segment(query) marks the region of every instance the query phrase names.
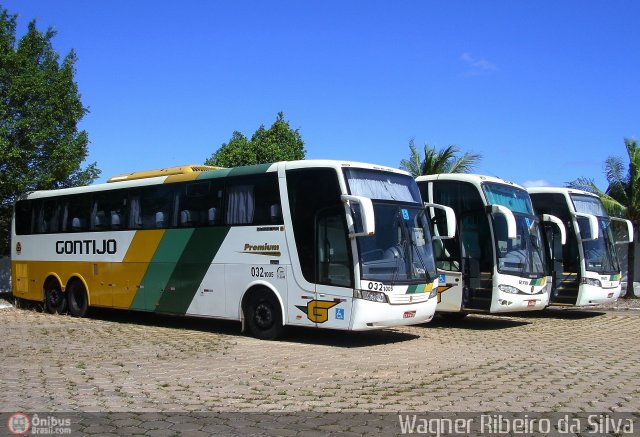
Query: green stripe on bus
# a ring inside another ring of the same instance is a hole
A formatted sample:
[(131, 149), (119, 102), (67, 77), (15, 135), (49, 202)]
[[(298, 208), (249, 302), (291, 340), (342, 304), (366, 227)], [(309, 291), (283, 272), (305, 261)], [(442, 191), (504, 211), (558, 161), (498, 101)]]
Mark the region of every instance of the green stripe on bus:
[(545, 280), (546, 282), (546, 277), (542, 278), (533, 279), (531, 280), (530, 285), (535, 286), (542, 285)]
[(273, 165), (271, 164), (259, 164), (257, 165), (246, 166), (227, 169), (222, 169), (204, 172), (198, 175), (197, 180), (211, 179), (222, 178), (229, 176), (244, 176), (258, 174), (262, 174), (266, 173), (268, 169)]
[(422, 293), (424, 292), (426, 288), (426, 284), (416, 284), (414, 285), (410, 285), (408, 286), (406, 294), (413, 294)]
[[(185, 314), (198, 290), (198, 288), (229, 231), (230, 227), (213, 227), (211, 228), (196, 228), (181, 255), (167, 285), (169, 291), (164, 292), (160, 298), (156, 310), (160, 312), (167, 312)], [(224, 282), (224, 277), (219, 279)]]
[(130, 309), (154, 311), (158, 302), (166, 287), (179, 259), (192, 236), (194, 229), (172, 229), (166, 231), (155, 252), (152, 258), (141, 282), (141, 287), (136, 294), (131, 305)]
[(213, 170), (200, 173), (196, 178), (196, 180), (203, 180), (210, 179), (223, 178), (228, 176), (231, 169), (225, 168), (220, 168), (222, 169)]

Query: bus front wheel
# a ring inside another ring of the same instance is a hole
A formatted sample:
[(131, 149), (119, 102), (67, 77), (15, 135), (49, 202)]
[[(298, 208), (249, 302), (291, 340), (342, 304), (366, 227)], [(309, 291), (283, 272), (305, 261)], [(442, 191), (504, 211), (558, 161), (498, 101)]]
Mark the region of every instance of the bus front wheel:
[(46, 312), (53, 314), (58, 314), (64, 312), (66, 308), (67, 304), (66, 297), (57, 281), (49, 281), (45, 287), (45, 300), (44, 304)]
[(252, 294), (249, 298), (245, 308), (246, 325), (250, 334), (257, 338), (269, 340), (275, 339), (280, 336), (283, 330), (282, 321), (282, 316), (279, 302), (275, 296), (270, 292), (263, 292), (259, 291)]
[(68, 310), (71, 315), (75, 317), (82, 317), (86, 315), (88, 308), (88, 300), (86, 291), (84, 285), (79, 281), (75, 281), (70, 285), (68, 287), (67, 292)]

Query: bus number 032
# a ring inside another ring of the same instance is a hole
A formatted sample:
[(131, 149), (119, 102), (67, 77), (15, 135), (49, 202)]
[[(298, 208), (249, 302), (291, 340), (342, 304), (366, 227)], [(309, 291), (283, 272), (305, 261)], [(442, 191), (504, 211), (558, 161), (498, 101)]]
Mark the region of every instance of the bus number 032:
[(368, 285), (368, 289), (374, 291), (381, 291), (388, 292), (392, 291), (393, 287), (391, 286), (387, 286), (382, 283), (376, 282), (369, 282)]
[(274, 272), (265, 271), (263, 267), (252, 267), (251, 270), (251, 275), (252, 277), (265, 278), (273, 278), (274, 276)]

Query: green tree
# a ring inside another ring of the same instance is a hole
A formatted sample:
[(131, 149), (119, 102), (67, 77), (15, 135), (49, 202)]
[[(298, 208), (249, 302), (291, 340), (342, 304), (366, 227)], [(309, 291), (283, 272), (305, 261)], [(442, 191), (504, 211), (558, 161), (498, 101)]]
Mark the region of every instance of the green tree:
[(100, 174), (94, 163), (81, 170), (81, 165), (87, 156), (88, 137), (86, 131), (78, 131), (77, 125), (87, 111), (81, 102), (77, 86), (74, 79), (76, 55), (73, 50), (60, 62), (59, 54), (54, 50), (51, 40), (56, 34), (52, 28), (43, 33), (37, 29), (35, 20), (30, 22), (26, 34), (16, 41), (16, 15), (11, 15), (0, 6), (0, 254), (7, 254), (9, 250), (9, 233), (13, 204), (20, 194), (35, 190), (60, 188), (90, 183)]
[(480, 154), (466, 152), (461, 156), (459, 156), (460, 151), (457, 146), (451, 145), (443, 149), (439, 150), (427, 144), (424, 145), (424, 158), (422, 158), (416, 147), (413, 138), (409, 143), (410, 153), (410, 158), (407, 160), (402, 160), (400, 164), (400, 168), (410, 173), (415, 177), (425, 175), (444, 173), (468, 173), (479, 163), (482, 158)]
[(640, 220), (640, 151), (637, 140), (625, 138), (624, 141), (629, 163), (625, 166), (623, 158), (616, 156), (610, 156), (605, 160), (604, 170), (608, 185), (606, 191), (599, 190), (593, 179), (583, 177), (567, 183), (569, 187), (579, 189), (593, 193), (599, 196), (610, 215), (626, 218), (632, 222), (634, 229), (634, 241), (628, 245), (627, 293), (625, 297), (634, 298), (633, 287), (635, 276), (635, 244), (640, 234), (638, 227)]
[(257, 164), (304, 159), (306, 154), (303, 141), (298, 129), (293, 130), (284, 118), (284, 114), (279, 112), (276, 120), (268, 130), (262, 124), (249, 140), (241, 132), (235, 131), (228, 143), (224, 143), (210, 158), (206, 160), (204, 164), (225, 167), (232, 167)]

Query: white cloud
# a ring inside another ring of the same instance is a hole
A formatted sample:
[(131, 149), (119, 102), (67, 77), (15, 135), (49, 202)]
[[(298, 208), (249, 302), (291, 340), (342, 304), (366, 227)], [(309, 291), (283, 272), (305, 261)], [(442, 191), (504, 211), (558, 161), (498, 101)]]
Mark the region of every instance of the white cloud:
[(521, 185), (526, 188), (533, 187), (538, 187), (551, 186), (553, 185), (549, 182), (545, 180), (539, 179), (541, 180), (528, 180), (522, 183)]
[(497, 70), (497, 66), (493, 63), (483, 58), (477, 58), (473, 57), (470, 53), (465, 52), (460, 56), (460, 60), (467, 64), (468, 68), (466, 75), (472, 76), (491, 73)]

